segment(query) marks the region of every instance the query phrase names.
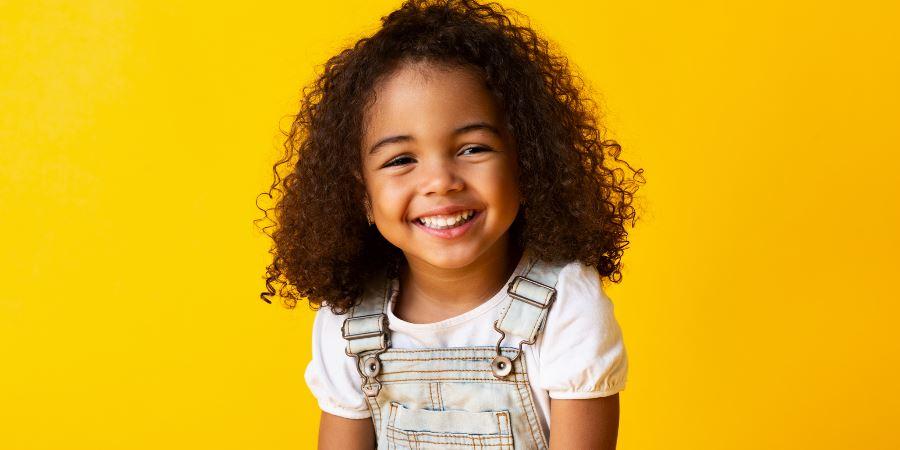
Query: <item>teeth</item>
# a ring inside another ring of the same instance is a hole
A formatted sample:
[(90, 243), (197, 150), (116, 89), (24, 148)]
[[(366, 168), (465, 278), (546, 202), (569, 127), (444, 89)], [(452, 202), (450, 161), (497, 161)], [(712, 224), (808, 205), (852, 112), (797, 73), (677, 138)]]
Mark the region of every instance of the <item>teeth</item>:
[(474, 214), (474, 210), (467, 210), (451, 216), (434, 216), (419, 218), (418, 221), (430, 228), (439, 229), (451, 228), (457, 226), (470, 219)]

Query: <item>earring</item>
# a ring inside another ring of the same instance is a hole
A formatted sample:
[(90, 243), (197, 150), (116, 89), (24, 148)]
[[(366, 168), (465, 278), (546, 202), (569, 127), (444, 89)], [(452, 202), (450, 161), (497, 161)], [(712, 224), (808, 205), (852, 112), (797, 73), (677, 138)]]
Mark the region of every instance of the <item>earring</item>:
[(366, 216), (368, 224), (368, 225), (372, 225), (374, 222), (374, 218), (371, 211), (371, 206), (369, 202), (368, 197), (365, 197), (364, 201), (364, 205), (366, 210)]

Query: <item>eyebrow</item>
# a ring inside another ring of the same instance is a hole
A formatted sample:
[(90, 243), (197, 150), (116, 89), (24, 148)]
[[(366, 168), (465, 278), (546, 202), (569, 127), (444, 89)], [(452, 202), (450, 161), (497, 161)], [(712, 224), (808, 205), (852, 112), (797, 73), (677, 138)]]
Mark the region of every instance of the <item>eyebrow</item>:
[[(465, 125), (456, 129), (452, 133), (454, 136), (476, 130), (484, 130), (492, 133), (499, 137), (501, 135), (498, 129), (494, 126), (486, 122), (480, 121)], [(382, 146), (394, 143), (405, 142), (413, 140), (412, 136), (408, 135), (397, 135), (382, 139), (372, 146), (369, 151), (369, 155), (375, 154)]]

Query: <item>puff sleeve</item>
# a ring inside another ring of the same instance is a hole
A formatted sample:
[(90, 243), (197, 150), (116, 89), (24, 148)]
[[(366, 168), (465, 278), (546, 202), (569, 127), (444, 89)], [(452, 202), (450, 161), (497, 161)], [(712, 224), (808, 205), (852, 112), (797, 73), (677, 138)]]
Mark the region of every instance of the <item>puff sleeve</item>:
[(345, 354), (346, 341), (341, 334), (341, 326), (345, 317), (336, 315), (326, 305), (316, 312), (312, 333), (312, 357), (305, 370), (305, 382), (316, 399), (321, 410), (334, 415), (351, 419), (361, 419), (371, 417), (361, 386), (361, 379), (354, 365), (354, 358)]
[(550, 309), (538, 349), (540, 372), (539, 387), (547, 391), (550, 398), (561, 399), (583, 399), (610, 396), (624, 389), (627, 375), (628, 363), (621, 329), (614, 316), (613, 303), (603, 290), (599, 273), (595, 267), (575, 261), (561, 269), (557, 286), (557, 299)]

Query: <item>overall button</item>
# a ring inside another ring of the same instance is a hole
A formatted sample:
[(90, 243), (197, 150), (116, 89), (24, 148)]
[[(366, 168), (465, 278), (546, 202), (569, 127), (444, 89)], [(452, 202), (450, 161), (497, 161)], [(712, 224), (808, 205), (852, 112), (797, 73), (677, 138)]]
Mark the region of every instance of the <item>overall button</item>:
[(381, 365), (379, 359), (373, 356), (369, 356), (364, 362), (364, 372), (367, 376), (374, 377), (380, 373)]
[(512, 361), (507, 357), (499, 355), (492, 360), (491, 364), (491, 368), (494, 375), (499, 378), (504, 377), (510, 373), (512, 368)]

